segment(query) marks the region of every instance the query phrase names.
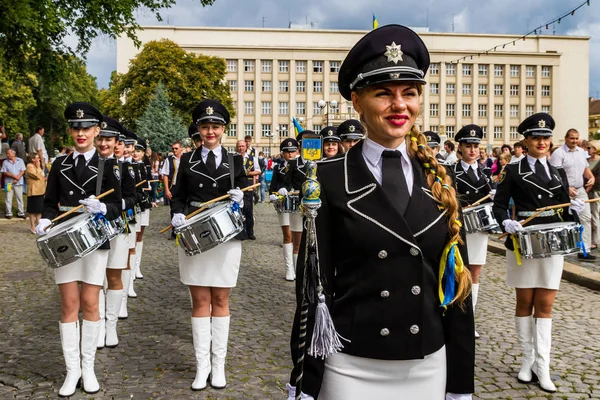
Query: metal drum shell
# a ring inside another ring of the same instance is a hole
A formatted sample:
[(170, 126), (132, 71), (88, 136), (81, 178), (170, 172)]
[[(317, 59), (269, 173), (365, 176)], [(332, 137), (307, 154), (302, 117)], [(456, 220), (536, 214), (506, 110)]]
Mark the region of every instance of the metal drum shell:
[(555, 255), (563, 255), (572, 254), (580, 251), (577, 244), (580, 240), (580, 224), (573, 222), (557, 222), (555, 223), (535, 225), (523, 227), (523, 231), (518, 231), (517, 236), (519, 243), (519, 251), (522, 257), (529, 259), (536, 258), (546, 258)]
[(288, 194), (281, 199), (275, 202), (274, 206), (278, 214), (279, 213), (301, 213), (300, 204), (301, 206), (301, 200), (299, 195), (292, 195)]
[(465, 230), (467, 234), (488, 231), (498, 227), (498, 224), (494, 216), (492, 209), (493, 203), (485, 203), (476, 206), (463, 209), (463, 215)]

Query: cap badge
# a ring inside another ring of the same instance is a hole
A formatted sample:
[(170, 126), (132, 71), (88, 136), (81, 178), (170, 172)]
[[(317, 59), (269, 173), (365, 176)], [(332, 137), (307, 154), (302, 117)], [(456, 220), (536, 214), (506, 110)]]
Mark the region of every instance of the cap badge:
[(393, 41), (391, 45), (386, 45), (386, 51), (383, 55), (387, 56), (387, 61), (390, 62), (394, 62), (395, 65), (399, 62), (397, 61), (403, 61), (402, 57), (403, 53), (401, 50), (401, 45), (397, 45)]
[(76, 109), (76, 117), (79, 118), (83, 118), (84, 116), (85, 115), (83, 110), (82, 109), (78, 109), (77, 111)]
[(206, 108), (206, 114), (211, 115), (213, 115), (214, 111), (214, 109), (213, 108), (209, 106), (209, 107)]
[(399, 73), (390, 73), (390, 78), (393, 79), (399, 79), (400, 75)]
[(327, 134), (328, 136), (332, 136), (333, 135), (333, 131), (332, 130), (328, 130)]
[(546, 126), (546, 121), (542, 119), (538, 121), (538, 127), (541, 128), (545, 128)]
[(473, 128), (472, 131), (471, 129), (469, 133), (471, 137), (472, 135), (473, 137), (476, 136), (476, 132)]
[(428, 142), (431, 142), (432, 141), (432, 137), (431, 136), (427, 136), (426, 138)]
[(288, 147), (292, 147), (292, 142), (288, 142), (287, 145)]
[(356, 128), (354, 125), (350, 125), (348, 129), (349, 132), (355, 132)]
[(107, 123), (103, 121), (101, 124), (101, 129), (106, 129), (108, 125), (107, 124)]

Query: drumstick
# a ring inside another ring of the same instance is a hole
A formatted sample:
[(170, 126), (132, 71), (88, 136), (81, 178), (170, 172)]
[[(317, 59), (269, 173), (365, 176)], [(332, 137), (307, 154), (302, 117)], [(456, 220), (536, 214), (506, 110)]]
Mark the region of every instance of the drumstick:
[(146, 181), (148, 180), (143, 180), (141, 181), (134, 186), (138, 187), (143, 184), (148, 182)]
[[(571, 205), (570, 201), (569, 203), (565, 203), (557, 205), (552, 206), (548, 206), (536, 209), (538, 210), (536, 211), (543, 211), (560, 208), (569, 206)], [(585, 204), (586, 203), (591, 203), (600, 201), (600, 198), (595, 198), (593, 199), (583, 200)]]
[[(203, 203), (201, 207), (195, 211), (189, 214), (185, 218), (186, 220), (192, 217), (205, 210), (207, 206), (211, 204), (219, 201), (224, 200), (230, 197), (230, 193), (213, 199)], [(259, 186), (261, 185), (261, 183), (257, 183), (250, 186), (240, 189), (244, 192)], [(158, 232), (162, 234), (174, 227), (170, 225)]]
[[(297, 195), (301, 192), (297, 191), (293, 191), (295, 192), (288, 192), (288, 195)], [(272, 192), (272, 194), (278, 195), (280, 193), (276, 192)]]
[(150, 183), (159, 182), (159, 180), (149, 180), (146, 182)]
[(465, 207), (462, 209), (473, 207), (478, 205), (484, 201), (491, 197), (491, 194), (488, 194), (477, 201), (473, 203), (472, 204)]
[[(52, 220), (52, 224), (47, 226), (44, 231), (46, 231), (51, 228), (54, 223), (59, 220), (83, 208), (85, 206), (82, 204), (80, 205), (75, 207), (58, 216)], [(114, 188), (109, 190), (95, 197), (96, 199), (100, 199), (114, 192)]]
[[(544, 210), (540, 210), (538, 211), (537, 211), (532, 215), (522, 222), (521, 223), (522, 226), (525, 225), (538, 216), (542, 213), (544, 212)], [(510, 234), (507, 232), (503, 233), (498, 239), (501, 239), (505, 237)]]

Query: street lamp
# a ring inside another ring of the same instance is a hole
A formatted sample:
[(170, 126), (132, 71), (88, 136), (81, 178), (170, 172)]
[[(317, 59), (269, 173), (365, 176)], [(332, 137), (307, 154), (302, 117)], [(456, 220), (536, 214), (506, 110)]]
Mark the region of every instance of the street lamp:
[(321, 109), (322, 111), (325, 107), (326, 109), (326, 126), (329, 126), (329, 108), (330, 106), (334, 108), (336, 108), (338, 104), (337, 100), (326, 101), (322, 99), (318, 101), (318, 105)]

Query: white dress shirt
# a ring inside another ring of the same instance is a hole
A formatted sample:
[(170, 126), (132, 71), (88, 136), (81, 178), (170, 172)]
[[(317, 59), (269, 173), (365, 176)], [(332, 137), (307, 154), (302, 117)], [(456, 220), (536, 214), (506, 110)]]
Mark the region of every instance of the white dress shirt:
[(559, 148), (555, 150), (550, 159), (551, 164), (555, 166), (560, 166), (565, 170), (569, 186), (578, 189), (584, 185), (583, 176), (585, 169), (589, 167), (586, 156), (587, 152), (577, 146), (572, 151), (566, 144), (562, 144)]
[(475, 160), (473, 164), (467, 164), (465, 161), (461, 160), (460, 160), (461, 165), (466, 174), (467, 173), (469, 168), (472, 168), (474, 172), (477, 179), (479, 179), (479, 175), (477, 170), (478, 164)]
[(87, 165), (93, 156), (95, 154), (96, 150), (94, 147), (93, 149), (88, 151), (84, 153), (80, 153), (76, 150), (75, 149), (73, 153), (74, 163), (75, 167), (77, 164), (78, 156), (82, 154), (83, 154), (86, 161), (86, 165)]
[(382, 182), (382, 153), (386, 150), (398, 150), (402, 155), (402, 165), (405, 178), (409, 193), (412, 195), (413, 181), (414, 181), (412, 163), (410, 162), (405, 141), (395, 149), (390, 149), (386, 148), (367, 137), (364, 141), (362, 152), (363, 157), (370, 171), (376, 180), (381, 186)]
[[(159, 172), (162, 176), (168, 176), (170, 173), (170, 164), (167, 158), (163, 163), (163, 164)], [(175, 171), (177, 171), (179, 168), (180, 159), (174, 156), (172, 158)], [(175, 185), (176, 183), (177, 174), (174, 174), (172, 178), (172, 185)]]
[(521, 156), (512, 156), (512, 157), (509, 163), (511, 164), (513, 163), (517, 163), (521, 161), (521, 160), (526, 156), (522, 154)]
[[(539, 160), (544, 167), (547, 174), (550, 179), (552, 176), (551, 174), (546, 156), (542, 156)], [(535, 173), (535, 166), (537, 159), (529, 155), (527, 155), (527, 159), (528, 163), (530, 166), (531, 170)]]
[[(219, 145), (218, 147), (212, 150), (212, 151), (215, 155), (215, 169), (219, 168), (220, 165), (222, 161), (222, 146)], [(202, 147), (201, 154), (202, 159), (205, 164), (207, 160), (208, 154), (210, 150), (206, 147)]]

